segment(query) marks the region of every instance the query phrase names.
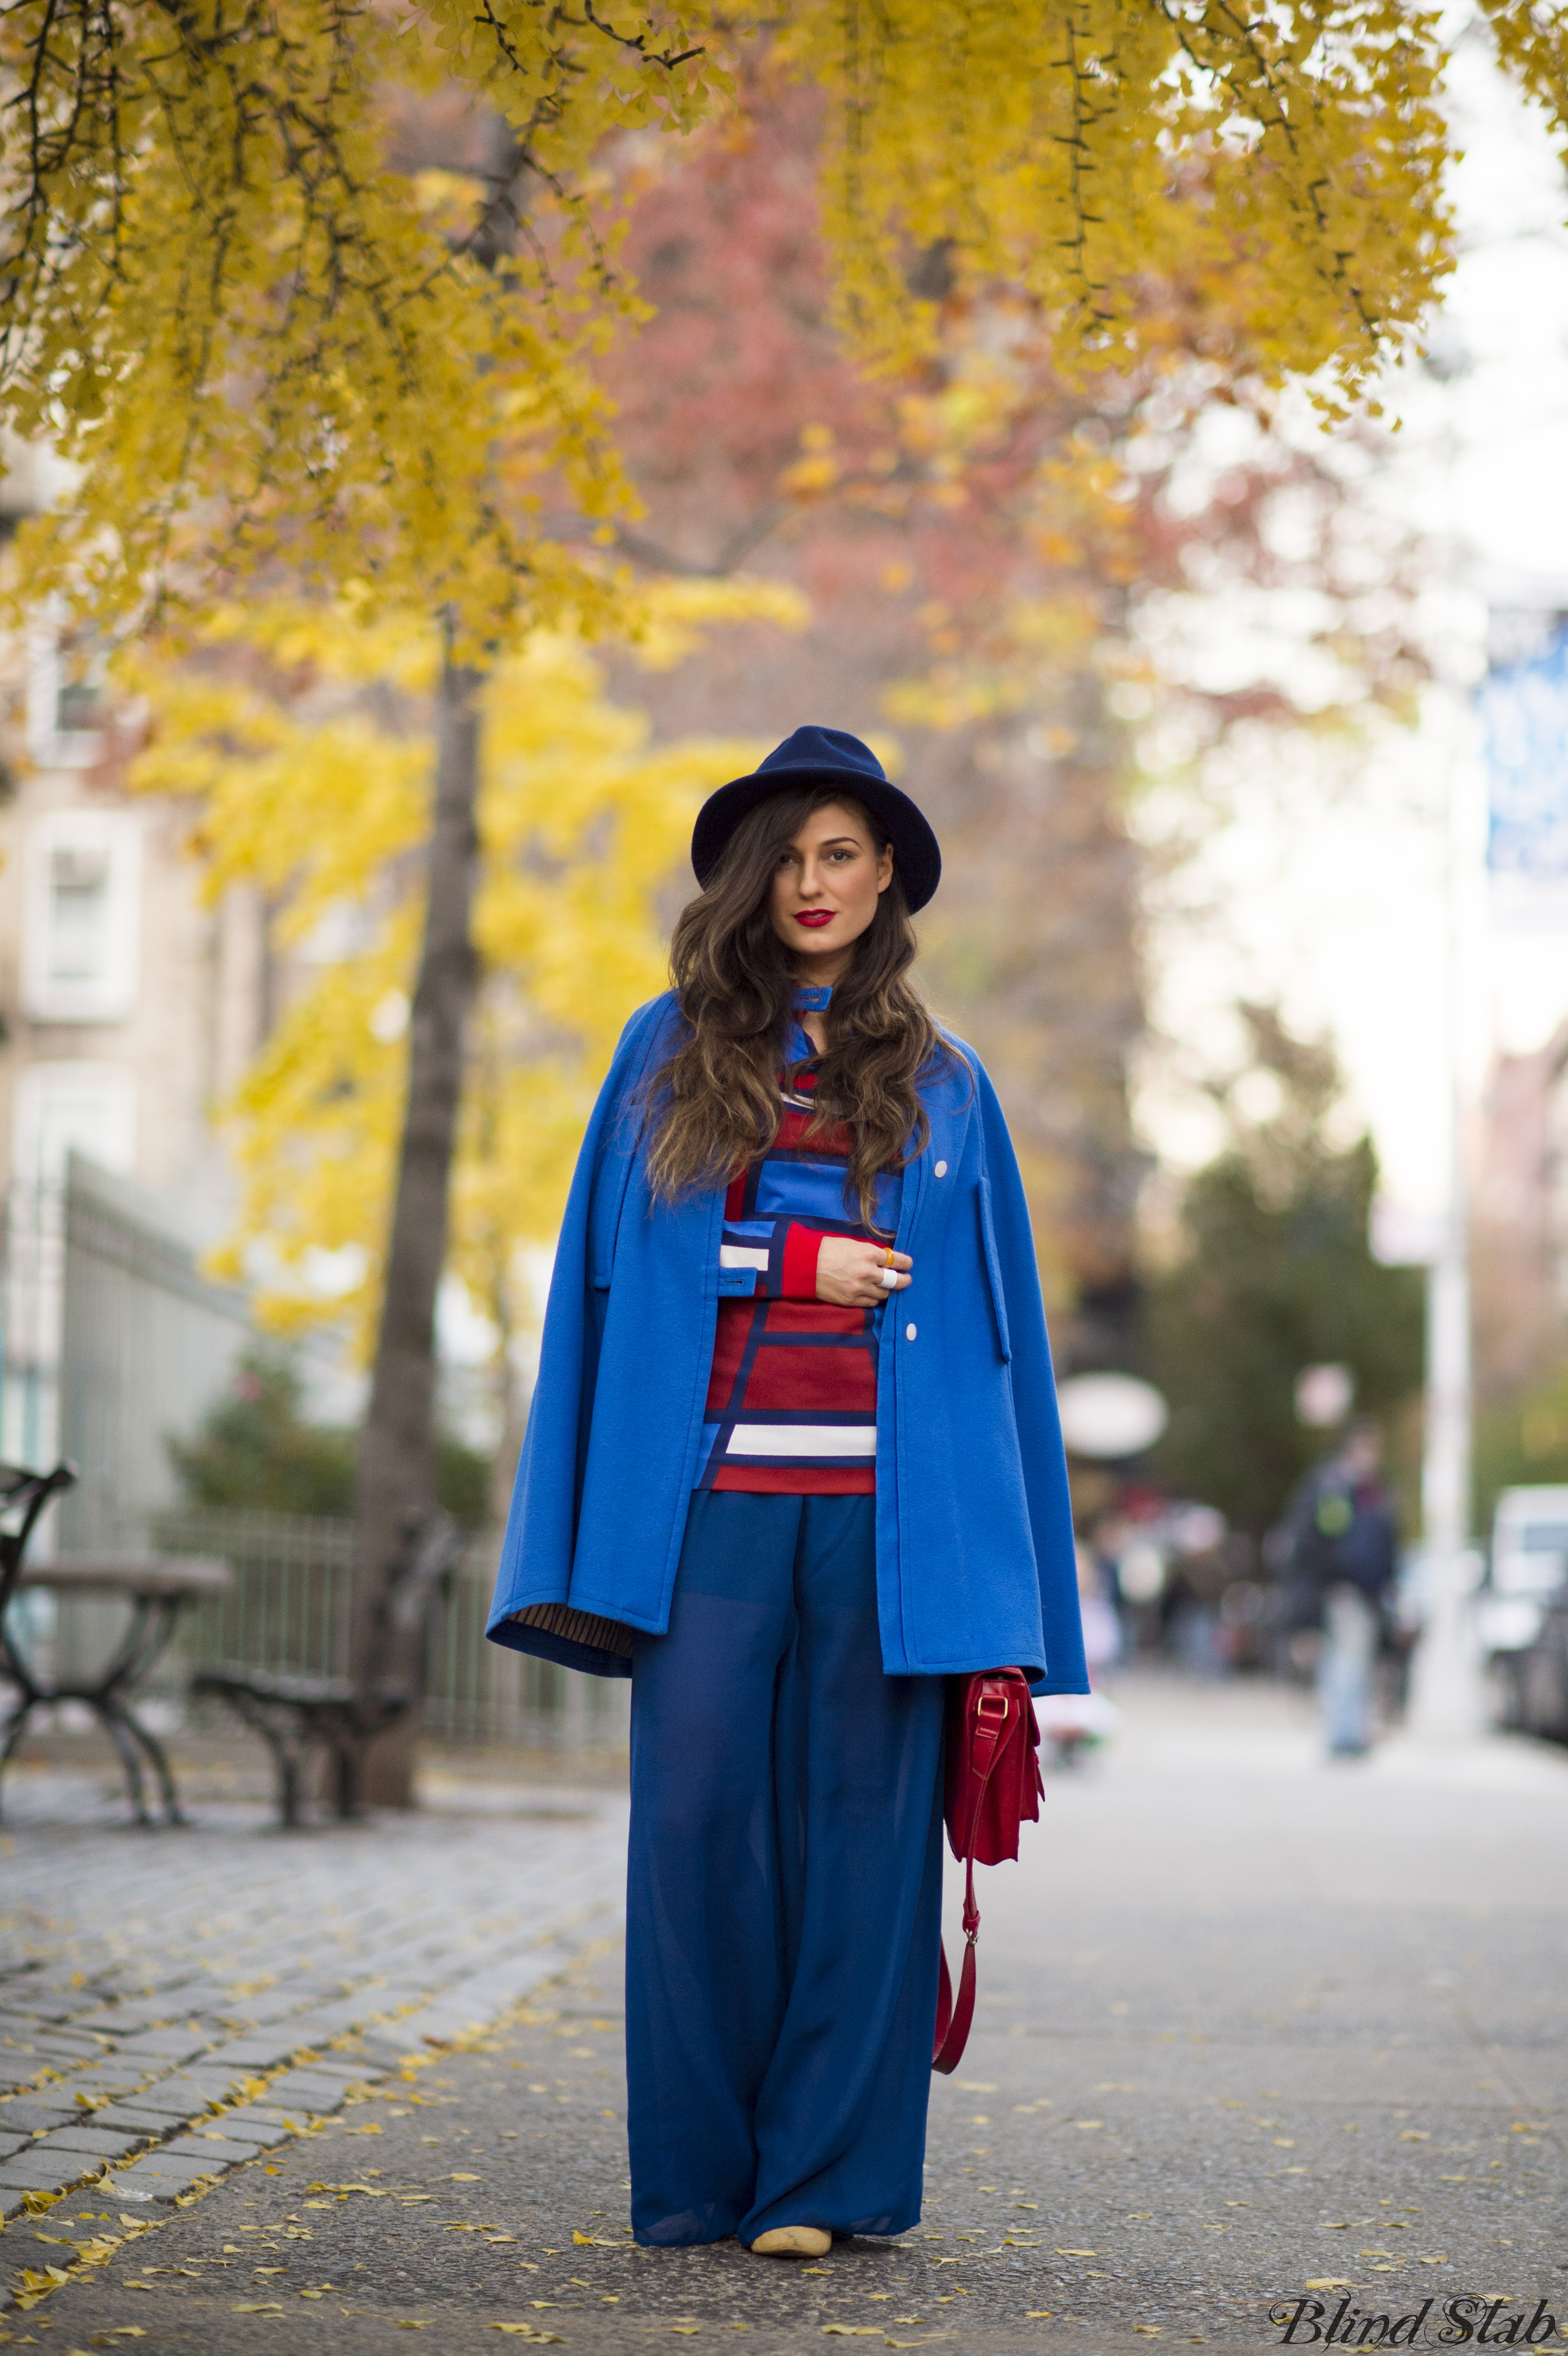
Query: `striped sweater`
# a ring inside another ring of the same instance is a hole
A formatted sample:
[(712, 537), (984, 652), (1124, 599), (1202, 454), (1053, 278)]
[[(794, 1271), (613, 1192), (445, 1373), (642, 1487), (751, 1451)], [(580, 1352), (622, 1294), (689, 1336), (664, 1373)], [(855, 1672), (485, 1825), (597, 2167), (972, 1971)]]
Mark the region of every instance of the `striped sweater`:
[[(895, 1174), (878, 1181), (878, 1235), (845, 1200), (848, 1135), (835, 1129), (807, 1141), (816, 1077), (809, 1039), (798, 1028), (791, 1041), (779, 1130), (772, 1147), (732, 1181), (727, 1194), (721, 1237), (718, 1320), (697, 1485), (700, 1488), (783, 1494), (866, 1494), (875, 1492), (877, 1355), (883, 1309), (840, 1308), (816, 1298), (817, 1253), (825, 1236), (845, 1236), (877, 1242), (890, 1240), (897, 1224), (901, 1183)], [(796, 1005), (827, 1004), (826, 991), (797, 993)]]

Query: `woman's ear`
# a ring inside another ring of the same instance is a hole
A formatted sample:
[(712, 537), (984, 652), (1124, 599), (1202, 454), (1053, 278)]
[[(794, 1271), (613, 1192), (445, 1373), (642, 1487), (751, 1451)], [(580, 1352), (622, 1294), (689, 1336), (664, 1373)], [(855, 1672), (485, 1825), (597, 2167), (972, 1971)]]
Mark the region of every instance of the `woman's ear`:
[(891, 844), (883, 848), (879, 857), (878, 876), (878, 894), (884, 893), (891, 884), (893, 869), (893, 852)]

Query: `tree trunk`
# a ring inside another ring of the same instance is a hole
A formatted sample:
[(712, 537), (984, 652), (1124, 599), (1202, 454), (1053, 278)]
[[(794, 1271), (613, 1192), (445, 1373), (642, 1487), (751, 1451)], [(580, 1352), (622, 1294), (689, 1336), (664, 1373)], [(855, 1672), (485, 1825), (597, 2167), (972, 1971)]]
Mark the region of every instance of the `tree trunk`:
[[(450, 1180), (464, 1078), (465, 1026), (478, 972), (469, 926), (478, 869), (477, 800), (481, 672), (452, 660), (449, 648), (438, 689), (436, 777), (425, 930), (410, 1023), (408, 1088), (369, 1407), (360, 1442), (356, 1513), (357, 1561), (351, 1636), (352, 1673), (403, 1678), (417, 1667), (417, 1637), (402, 1640), (403, 1658), (389, 1652), (379, 1608), (410, 1519), (427, 1515), (436, 1504), (435, 1391), (435, 1312), (447, 1245)], [(365, 1800), (377, 1804), (411, 1806), (419, 1713), (414, 1711), (372, 1745), (362, 1784)]]

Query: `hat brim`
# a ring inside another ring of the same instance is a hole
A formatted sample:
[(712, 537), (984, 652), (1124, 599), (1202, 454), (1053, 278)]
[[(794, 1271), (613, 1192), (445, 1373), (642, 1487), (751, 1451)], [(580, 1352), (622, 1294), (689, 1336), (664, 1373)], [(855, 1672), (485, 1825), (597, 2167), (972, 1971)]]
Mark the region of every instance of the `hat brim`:
[(699, 885), (707, 887), (736, 828), (751, 810), (780, 792), (815, 785), (834, 788), (847, 799), (859, 802), (880, 820), (892, 844), (895, 869), (912, 914), (929, 904), (939, 885), (943, 863), (939, 843), (930, 822), (911, 798), (886, 780), (862, 776), (848, 769), (816, 763), (782, 766), (735, 780), (715, 790), (699, 813), (692, 836), (691, 861)]

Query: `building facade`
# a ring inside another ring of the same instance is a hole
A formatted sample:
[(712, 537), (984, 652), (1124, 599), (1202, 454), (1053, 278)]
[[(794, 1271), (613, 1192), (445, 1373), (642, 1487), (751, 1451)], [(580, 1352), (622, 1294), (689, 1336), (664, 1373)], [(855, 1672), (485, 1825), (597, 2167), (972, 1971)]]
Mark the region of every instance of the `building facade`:
[[(132, 794), (126, 780), (135, 726), (110, 705), (99, 648), (44, 617), (4, 649), (5, 707), (0, 774), (0, 1186), (4, 1201), (4, 1279), (0, 1292), (0, 1457), (34, 1465), (88, 1449), (83, 1492), (61, 1519), (67, 1537), (108, 1540), (116, 1506), (156, 1505), (170, 1486), (160, 1425), (185, 1430), (244, 1339), (243, 1309), (198, 1276), (199, 1255), (230, 1223), (236, 1193), (214, 1113), (264, 1035), (268, 980), (261, 914), (242, 893), (208, 905), (178, 808)], [(89, 1293), (99, 1302), (139, 1301), (161, 1343), (133, 1375), (136, 1346), (126, 1344), (119, 1409), (85, 1366), (65, 1362), (108, 1329), (83, 1308)], [(120, 1277), (111, 1283), (104, 1248), (112, 1227)], [(91, 1398), (91, 1430), (75, 1428)]]

